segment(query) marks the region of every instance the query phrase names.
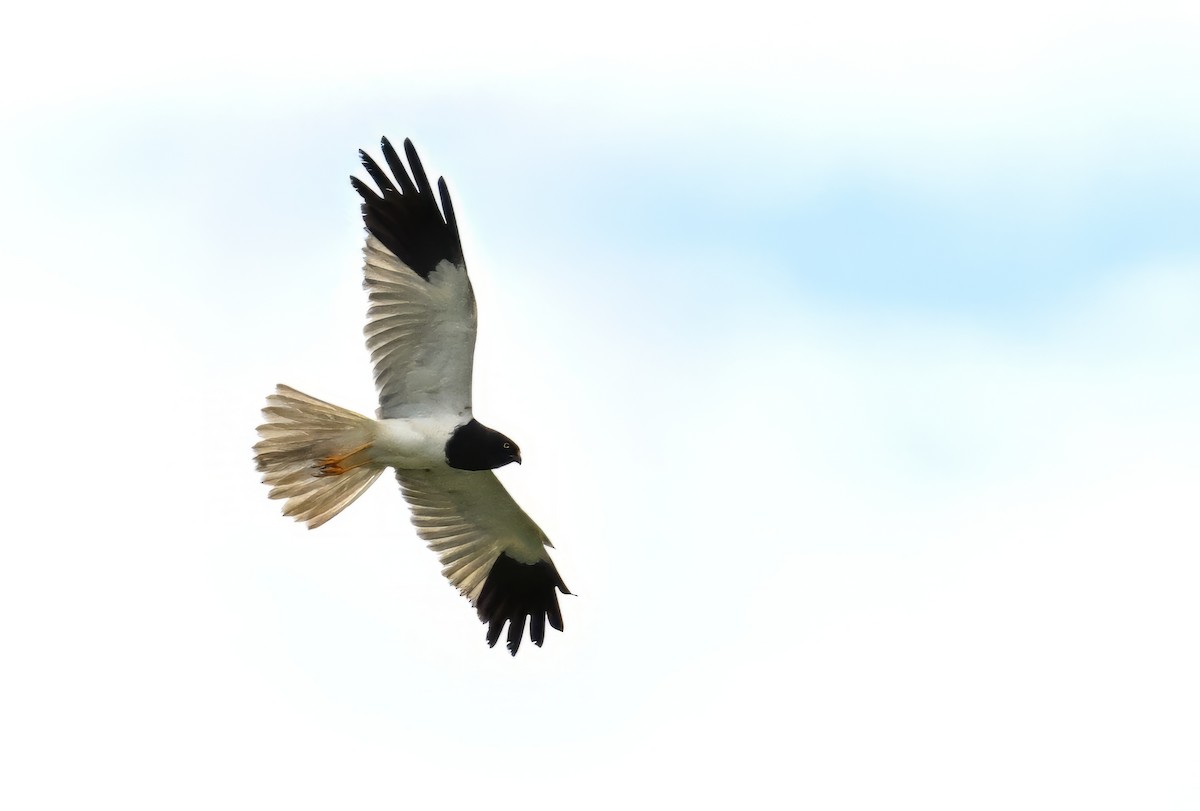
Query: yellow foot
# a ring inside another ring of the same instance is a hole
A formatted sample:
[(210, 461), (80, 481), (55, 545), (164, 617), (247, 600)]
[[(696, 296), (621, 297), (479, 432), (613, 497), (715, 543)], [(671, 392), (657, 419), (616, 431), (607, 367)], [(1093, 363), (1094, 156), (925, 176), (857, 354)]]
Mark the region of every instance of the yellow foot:
[(325, 457), (316, 461), (313, 466), (315, 476), (322, 477), (342, 475), (350, 470), (366, 464), (370, 461), (368, 452), (371, 447), (371, 442), (339, 455)]

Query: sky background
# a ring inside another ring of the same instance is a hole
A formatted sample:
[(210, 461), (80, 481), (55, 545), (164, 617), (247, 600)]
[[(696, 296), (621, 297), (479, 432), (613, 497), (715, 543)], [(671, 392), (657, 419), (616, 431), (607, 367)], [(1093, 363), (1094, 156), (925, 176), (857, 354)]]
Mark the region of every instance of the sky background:
[[(0, 554), (0, 750), (5, 808), (257, 808), (800, 807), (826, 809), (1193, 808), (1200, 804), (1200, 508), (1200, 14), (1195, 3), (1022, 2), (982, 11), (947, 2), (776, 5), (748, 1), (718, 12), (644, 1), (571, 11), (560, 4), (348, 4), (332, 10), (221, 0), (181, 11), (147, 3), (28, 5), (11, 13), (0, 38), (0, 252), (7, 519)], [(557, 544), (566, 630), (514, 658), (484, 645), (484, 631), (412, 530), (390, 477), (315, 533), (282, 518), (250, 462), (259, 410), (276, 381), (369, 414), (376, 405), (362, 332), (361, 221), (348, 177), (381, 136), (413, 138), (430, 173), (448, 177), (480, 306), (475, 413), (520, 442), (527, 464), (500, 477)]]

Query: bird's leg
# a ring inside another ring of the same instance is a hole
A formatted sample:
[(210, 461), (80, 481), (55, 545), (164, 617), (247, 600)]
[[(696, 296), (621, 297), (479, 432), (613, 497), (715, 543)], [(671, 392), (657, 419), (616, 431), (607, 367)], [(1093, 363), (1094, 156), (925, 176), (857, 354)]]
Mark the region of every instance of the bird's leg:
[(341, 475), (352, 469), (368, 464), (371, 460), (369, 454), (372, 443), (367, 443), (341, 454), (328, 456), (318, 459), (313, 466), (315, 477), (324, 477)]

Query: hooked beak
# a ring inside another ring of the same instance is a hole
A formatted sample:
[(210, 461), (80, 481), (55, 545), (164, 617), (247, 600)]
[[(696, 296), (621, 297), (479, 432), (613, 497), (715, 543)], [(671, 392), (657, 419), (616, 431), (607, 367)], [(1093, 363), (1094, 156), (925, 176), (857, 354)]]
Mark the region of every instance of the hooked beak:
[(514, 460), (518, 465), (522, 464), (522, 461), (520, 451), (517, 451), (514, 455)]

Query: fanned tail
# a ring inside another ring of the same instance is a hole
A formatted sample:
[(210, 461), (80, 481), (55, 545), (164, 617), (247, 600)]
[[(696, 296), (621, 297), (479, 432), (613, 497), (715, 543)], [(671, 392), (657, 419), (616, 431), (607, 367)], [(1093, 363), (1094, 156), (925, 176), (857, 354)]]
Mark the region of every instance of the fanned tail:
[(355, 501), (378, 477), (385, 468), (372, 462), (369, 453), (375, 434), (375, 420), (317, 399), (281, 384), (268, 398), (263, 412), (266, 422), (257, 428), (261, 439), (254, 447), (257, 468), (264, 473), (263, 482), (271, 486), (270, 499), (285, 499), (283, 513), (314, 528), (328, 521)]

